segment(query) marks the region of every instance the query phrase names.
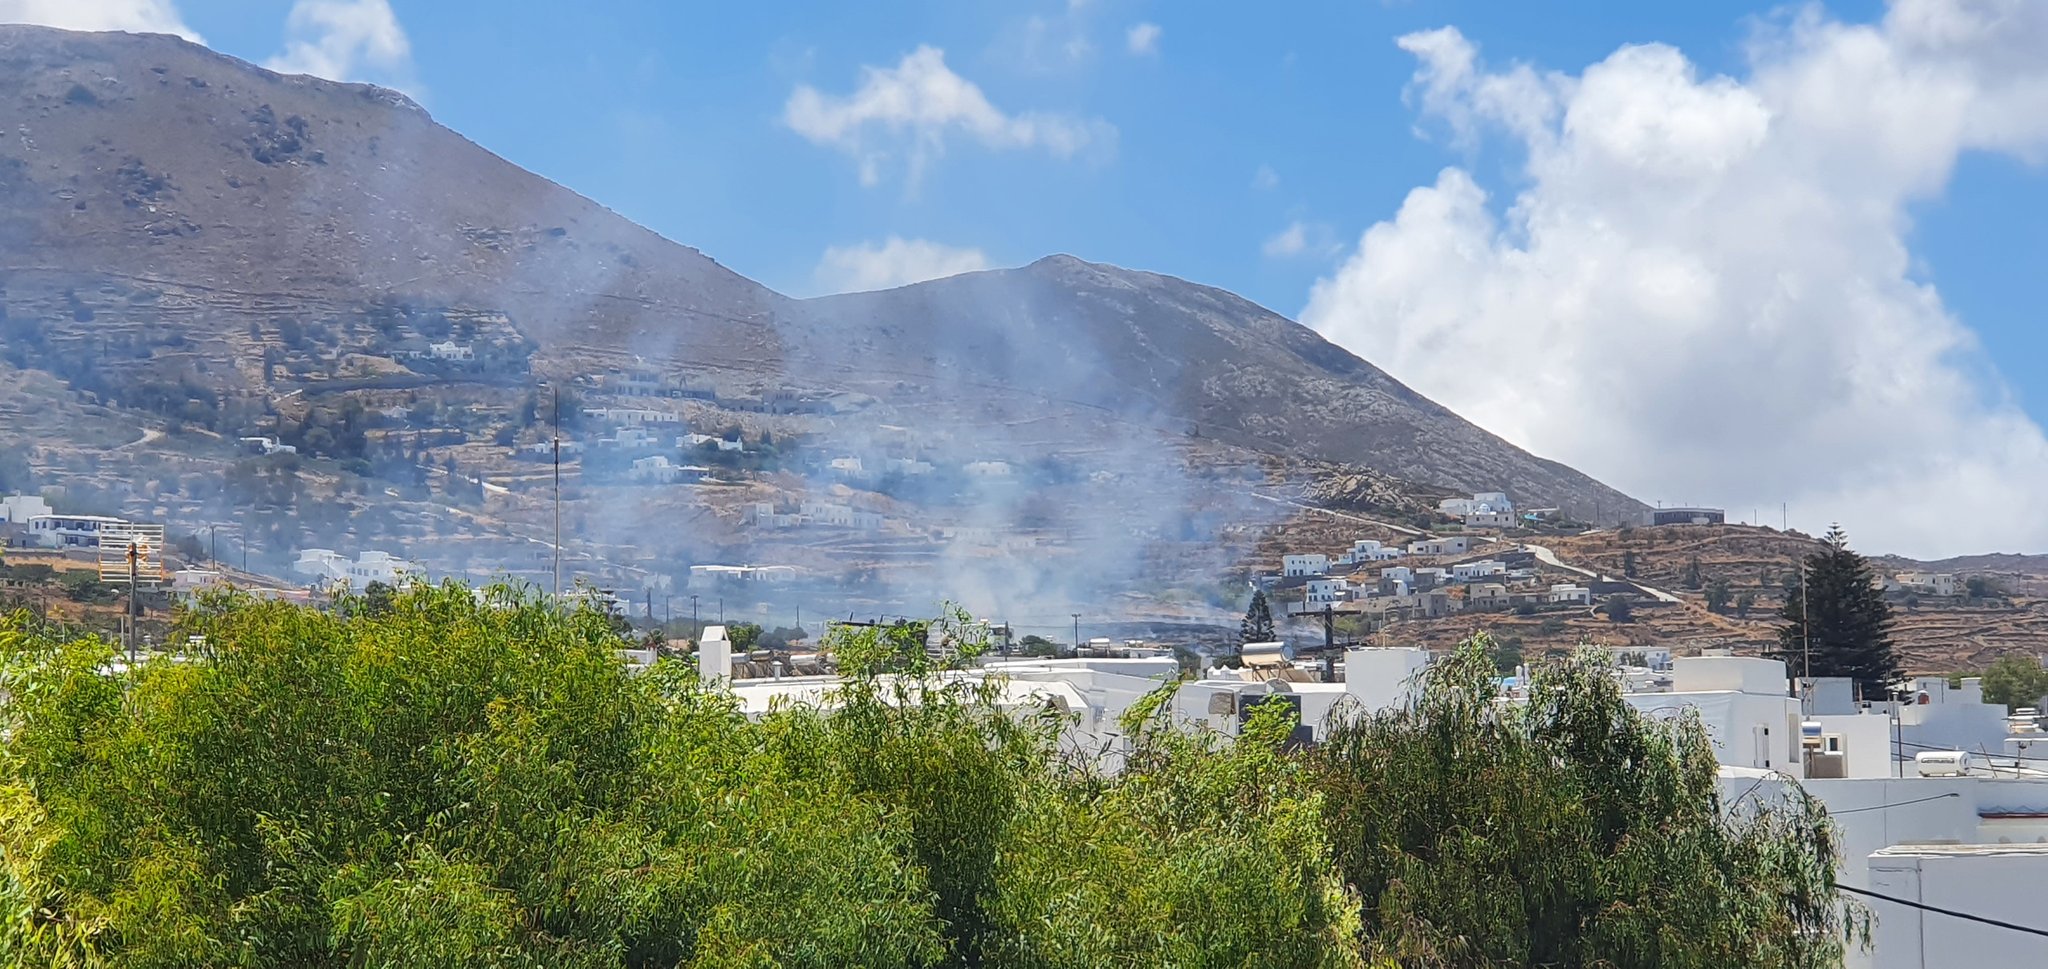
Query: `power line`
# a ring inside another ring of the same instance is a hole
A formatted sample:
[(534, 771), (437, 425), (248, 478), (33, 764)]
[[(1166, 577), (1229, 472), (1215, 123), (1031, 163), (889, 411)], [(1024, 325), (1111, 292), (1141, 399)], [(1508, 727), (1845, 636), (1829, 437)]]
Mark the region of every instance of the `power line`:
[(1876, 810), (1881, 810), (1924, 803), (1938, 800), (1961, 797), (1960, 792), (1950, 792), (1940, 795), (1901, 802), (1838, 810), (1829, 810), (1828, 814), (1832, 816)]
[(1836, 885), (1837, 889), (1925, 911), (2039, 936), (2048, 937), (2048, 929), (2021, 925), (1987, 917), (1969, 914), (1844, 885)]

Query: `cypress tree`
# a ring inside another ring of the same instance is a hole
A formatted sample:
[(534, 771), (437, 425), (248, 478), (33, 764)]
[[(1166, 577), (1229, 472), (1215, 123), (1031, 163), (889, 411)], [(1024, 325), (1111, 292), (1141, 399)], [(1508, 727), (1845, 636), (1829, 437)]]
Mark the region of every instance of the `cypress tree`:
[(1263, 590), (1255, 590), (1241, 625), (1241, 644), (1272, 642), (1276, 637), (1273, 621), (1268, 602)]
[(1809, 654), (1812, 676), (1852, 677), (1866, 697), (1882, 697), (1900, 675), (1901, 668), (1890, 637), (1893, 615), (1866, 559), (1849, 548), (1845, 531), (1833, 525), (1824, 538), (1824, 548), (1806, 556), (1804, 602), (1796, 585), (1790, 591), (1780, 613), (1779, 645), (1773, 656), (1784, 660), (1793, 676), (1804, 675)]

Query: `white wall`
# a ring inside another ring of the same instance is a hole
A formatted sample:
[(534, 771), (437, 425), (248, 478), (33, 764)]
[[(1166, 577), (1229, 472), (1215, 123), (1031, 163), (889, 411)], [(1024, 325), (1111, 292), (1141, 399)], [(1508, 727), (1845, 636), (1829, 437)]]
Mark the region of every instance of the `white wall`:
[(1789, 682), (1782, 661), (1751, 657), (1723, 656), (1675, 657), (1672, 670), (1674, 692), (1736, 691), (1759, 694), (1789, 695)]
[(1358, 701), (1364, 711), (1377, 711), (1399, 706), (1407, 702), (1414, 677), (1428, 664), (1428, 653), (1420, 649), (1404, 647), (1365, 647), (1347, 650), (1344, 659), (1344, 690)]
[(1895, 769), (1892, 757), (1893, 743), (1893, 721), (1889, 716), (1878, 714), (1826, 715), (1807, 716), (1807, 721), (1821, 723), (1822, 734), (1841, 734), (1846, 758), (1846, 775), (1850, 778), (1881, 778), (1893, 776)]
[[(2039, 887), (2048, 881), (2048, 846), (2013, 846), (1998, 848), (1929, 845), (1884, 849), (1869, 856), (1867, 885), (1871, 891), (1940, 908), (2048, 930), (2048, 913), (2039, 901)], [(1899, 904), (1864, 898), (1877, 918), (1875, 963), (1876, 969), (1918, 969), (1955, 966), (2016, 967), (2048, 965), (2048, 940), (2038, 935), (1991, 926)]]

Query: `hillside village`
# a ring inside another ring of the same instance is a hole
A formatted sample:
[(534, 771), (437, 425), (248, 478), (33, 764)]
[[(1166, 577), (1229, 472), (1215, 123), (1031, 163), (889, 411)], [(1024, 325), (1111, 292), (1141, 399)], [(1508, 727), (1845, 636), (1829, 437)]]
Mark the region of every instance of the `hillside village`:
[[(1620, 652), (1666, 656), (1721, 649), (1754, 654), (1776, 643), (1779, 609), (1798, 595), (1799, 563), (1818, 543), (1796, 532), (1728, 523), (1720, 508), (1660, 508), (1646, 514), (1642, 525), (1600, 529), (1559, 522), (1548, 510), (1516, 510), (1506, 495), (1498, 492), (1442, 500), (1432, 531), (1315, 515), (1286, 526), (1260, 547), (1269, 569), (1256, 577), (1293, 639), (1312, 645), (1322, 640), (1445, 647), (1476, 629), (1490, 630), (1516, 655), (1566, 649), (1586, 640), (1610, 645)], [(1979, 669), (2008, 651), (2037, 656), (2048, 630), (2043, 563), (2016, 556), (2002, 568), (1947, 568), (1899, 559), (1877, 559), (1878, 576), (1896, 617), (1895, 638), (1910, 669), (1926, 672)]]

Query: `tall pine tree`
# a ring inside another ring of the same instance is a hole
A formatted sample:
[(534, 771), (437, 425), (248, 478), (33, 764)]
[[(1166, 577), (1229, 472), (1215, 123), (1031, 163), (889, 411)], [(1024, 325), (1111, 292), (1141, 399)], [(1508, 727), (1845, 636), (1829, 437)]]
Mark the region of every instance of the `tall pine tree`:
[(1793, 676), (1805, 675), (1809, 655), (1811, 675), (1854, 678), (1865, 697), (1882, 698), (1902, 673), (1890, 636), (1893, 615), (1866, 559), (1849, 548), (1846, 533), (1838, 526), (1832, 526), (1824, 538), (1824, 548), (1807, 556), (1804, 566), (1805, 586), (1803, 596), (1796, 586), (1789, 589), (1783, 609), (1776, 657), (1784, 660)]
[(1276, 637), (1272, 615), (1264, 590), (1255, 590), (1241, 625), (1241, 644), (1272, 642)]

